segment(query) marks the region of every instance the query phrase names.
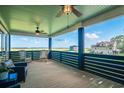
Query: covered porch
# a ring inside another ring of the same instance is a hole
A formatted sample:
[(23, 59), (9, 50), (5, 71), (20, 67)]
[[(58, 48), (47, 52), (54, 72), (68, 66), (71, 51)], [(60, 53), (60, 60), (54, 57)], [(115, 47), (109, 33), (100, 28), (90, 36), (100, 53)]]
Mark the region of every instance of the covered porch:
[[(16, 62), (25, 61), (25, 58), (29, 58), (32, 62), (28, 64), (28, 70), (26, 80), (24, 83), (20, 83), (22, 88), (27, 88), (56, 87), (97, 87), (104, 87), (108, 88), (117, 87), (124, 87), (124, 58), (123, 56), (111, 55), (106, 55), (86, 53), (84, 51), (84, 35), (85, 27), (94, 24), (105, 21), (106, 20), (114, 18), (118, 16), (123, 16), (124, 12), (124, 6), (101, 5), (97, 6), (90, 5), (90, 6), (86, 5), (86, 6), (81, 5), (79, 6), (73, 6), (81, 12), (82, 16), (78, 17), (77, 18), (74, 14), (69, 15), (65, 13), (62, 17), (57, 18), (56, 15), (61, 8), (63, 6), (54, 6), (56, 5), (51, 6), (47, 5), (49, 6), (0, 6), (0, 30), (5, 37), (3, 40), (5, 39), (5, 46), (2, 46), (1, 54), (2, 60), (2, 62), (11, 59), (16, 63)], [(19, 35), (36, 37), (40, 37), (47, 38), (48, 40), (48, 47), (47, 51), (48, 53), (47, 58), (48, 58), (47, 62), (41, 61), (41, 52), (43, 52), (38, 50), (32, 51), (24, 51), (25, 56), (24, 60), (21, 58), (20, 51), (11, 51), (11, 35)], [(78, 39), (78, 52), (63, 51), (59, 51), (53, 50), (52, 43), (53, 45), (53, 38), (59, 35), (61, 35), (75, 30), (77, 30)], [(37, 36), (37, 31), (40, 31)], [(67, 18), (69, 17), (70, 19)]]
[(29, 69), (27, 78), (25, 83), (22, 83), (21, 86), (23, 88), (123, 88), (124, 86), (124, 85), (121, 84), (104, 78), (93, 74), (85, 71), (76, 69), (67, 65), (62, 64), (52, 60), (47, 61), (49, 62), (45, 62), (33, 61), (33, 62), (29, 64)]

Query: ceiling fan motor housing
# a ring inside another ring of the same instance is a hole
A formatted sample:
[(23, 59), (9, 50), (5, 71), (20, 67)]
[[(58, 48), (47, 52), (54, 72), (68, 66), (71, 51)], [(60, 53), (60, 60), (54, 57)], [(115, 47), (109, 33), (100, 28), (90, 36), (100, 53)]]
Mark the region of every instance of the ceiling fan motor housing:
[(36, 35), (39, 35), (40, 34), (39, 27), (36, 27), (36, 32), (35, 30)]

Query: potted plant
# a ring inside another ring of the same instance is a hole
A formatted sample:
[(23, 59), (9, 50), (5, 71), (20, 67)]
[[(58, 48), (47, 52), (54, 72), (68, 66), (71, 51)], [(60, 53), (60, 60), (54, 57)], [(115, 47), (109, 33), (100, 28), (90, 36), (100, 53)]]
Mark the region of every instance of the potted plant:
[(9, 73), (7, 68), (3, 66), (0, 66), (0, 80), (4, 80), (8, 79), (8, 73)]

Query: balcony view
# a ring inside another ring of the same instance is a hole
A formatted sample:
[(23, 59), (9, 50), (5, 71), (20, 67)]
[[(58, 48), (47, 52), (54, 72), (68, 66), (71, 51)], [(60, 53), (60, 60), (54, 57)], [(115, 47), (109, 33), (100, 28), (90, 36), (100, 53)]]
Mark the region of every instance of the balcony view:
[(0, 88), (124, 88), (124, 5), (0, 5)]
[[(102, 22), (96, 24), (91, 26), (86, 27), (85, 30), (85, 53), (100, 54), (115, 55), (119, 55), (123, 56), (124, 54), (124, 30), (123, 23), (124, 25), (123, 19), (124, 21), (124, 16), (119, 16), (119, 17)], [(12, 47), (11, 49), (12, 51), (29, 50), (48, 50), (48, 39), (46, 38), (35, 37), (27, 36), (12, 35), (11, 37), (12, 39), (11, 43)], [(52, 44), (53, 50), (59, 51), (74, 52), (78, 52), (78, 34), (76, 29), (75, 31), (67, 33), (68, 34), (61, 35), (54, 38), (53, 39), (53, 46)], [(119, 22), (121, 24), (116, 24)], [(111, 24), (111, 26), (108, 25)], [(107, 33), (108, 32), (110, 33)]]

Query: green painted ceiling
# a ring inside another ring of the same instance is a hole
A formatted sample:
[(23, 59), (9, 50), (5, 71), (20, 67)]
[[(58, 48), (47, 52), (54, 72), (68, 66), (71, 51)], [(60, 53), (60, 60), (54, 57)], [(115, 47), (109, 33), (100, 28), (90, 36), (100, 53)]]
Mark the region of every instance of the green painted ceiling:
[[(22, 33), (26, 35), (30, 34), (34, 34), (36, 28), (36, 24), (38, 24), (40, 28), (40, 30), (44, 30), (42, 31), (49, 33), (46, 35), (49, 35), (58, 32), (67, 27), (67, 24), (72, 25), (80, 21), (85, 20), (89, 18), (97, 15), (103, 12), (111, 9), (115, 7), (116, 6), (106, 5), (76, 5), (75, 8), (80, 11), (83, 15), (81, 17), (77, 18), (74, 14), (70, 14), (69, 16), (65, 15), (62, 16), (57, 18), (58, 17), (55, 17), (58, 12), (61, 8), (61, 6), (55, 5), (21, 5), (22, 6), (16, 5), (13, 5), (9, 6), (0, 6), (0, 20), (4, 20), (8, 28), (11, 33)], [(67, 17), (69, 21), (67, 23)]]

